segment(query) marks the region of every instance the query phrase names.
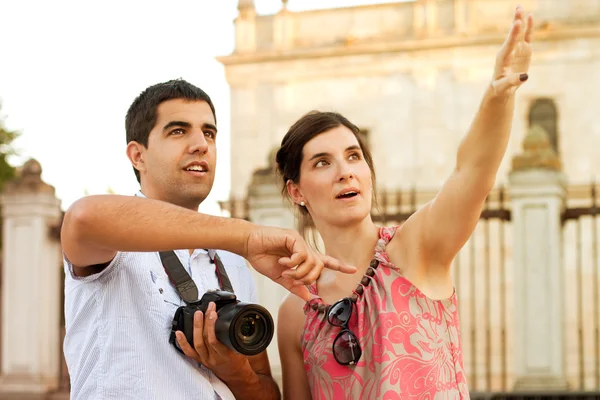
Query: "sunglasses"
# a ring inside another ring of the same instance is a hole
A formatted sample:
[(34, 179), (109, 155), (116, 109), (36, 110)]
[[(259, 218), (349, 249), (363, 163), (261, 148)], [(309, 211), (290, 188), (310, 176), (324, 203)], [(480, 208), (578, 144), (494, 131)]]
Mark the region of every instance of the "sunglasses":
[(334, 340), (332, 348), (335, 360), (341, 365), (351, 365), (356, 364), (362, 355), (362, 351), (357, 337), (348, 327), (354, 304), (350, 298), (345, 298), (338, 301), (331, 306), (328, 313), (328, 321), (331, 325), (342, 328), (342, 331), (338, 334)]

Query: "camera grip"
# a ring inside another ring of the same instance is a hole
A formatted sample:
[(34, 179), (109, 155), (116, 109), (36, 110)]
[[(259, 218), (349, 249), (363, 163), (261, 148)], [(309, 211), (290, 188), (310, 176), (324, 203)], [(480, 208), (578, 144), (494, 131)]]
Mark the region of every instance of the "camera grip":
[(182, 312), (183, 325), (182, 330), (189, 344), (194, 347), (193, 337), (194, 323), (194, 313), (199, 309), (190, 307), (183, 307)]

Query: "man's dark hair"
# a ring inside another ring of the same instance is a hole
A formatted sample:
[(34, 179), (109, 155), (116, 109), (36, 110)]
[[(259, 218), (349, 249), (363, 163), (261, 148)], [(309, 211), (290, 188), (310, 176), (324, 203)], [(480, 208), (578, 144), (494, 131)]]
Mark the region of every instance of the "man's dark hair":
[[(203, 101), (207, 102), (211, 109), (216, 123), (216, 115), (214, 106), (208, 94), (199, 88), (182, 79), (178, 79), (156, 84), (145, 89), (132, 103), (126, 115), (126, 142), (136, 141), (147, 148), (149, 135), (156, 123), (158, 106), (165, 101), (176, 99), (182, 99), (190, 101)], [(139, 171), (134, 168), (135, 175), (139, 183), (141, 183)]]

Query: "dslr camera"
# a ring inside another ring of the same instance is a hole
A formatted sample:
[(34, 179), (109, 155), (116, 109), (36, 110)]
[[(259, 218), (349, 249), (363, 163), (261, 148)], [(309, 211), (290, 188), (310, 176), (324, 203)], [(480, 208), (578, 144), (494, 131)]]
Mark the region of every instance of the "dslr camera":
[(218, 290), (205, 293), (199, 301), (178, 308), (173, 319), (171, 339), (172, 344), (179, 350), (175, 337), (175, 331), (181, 330), (192, 347), (194, 346), (193, 338), (194, 314), (197, 310), (205, 313), (210, 302), (215, 302), (218, 317), (215, 325), (216, 338), (227, 347), (247, 356), (259, 354), (267, 348), (274, 336), (274, 325), (272, 317), (268, 310), (258, 304), (244, 303), (239, 301), (233, 293)]

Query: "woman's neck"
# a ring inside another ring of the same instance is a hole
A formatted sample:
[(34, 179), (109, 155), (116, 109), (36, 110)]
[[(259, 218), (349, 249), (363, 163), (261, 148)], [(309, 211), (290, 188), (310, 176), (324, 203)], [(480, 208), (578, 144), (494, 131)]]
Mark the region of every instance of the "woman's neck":
[(365, 219), (358, 223), (352, 225), (338, 226), (320, 224), (315, 221), (315, 226), (319, 232), (325, 246), (325, 250), (326, 254), (348, 264), (356, 267), (360, 273), (364, 272), (368, 267), (369, 263), (373, 256), (373, 252), (379, 236), (379, 229), (373, 222), (369, 214)]

